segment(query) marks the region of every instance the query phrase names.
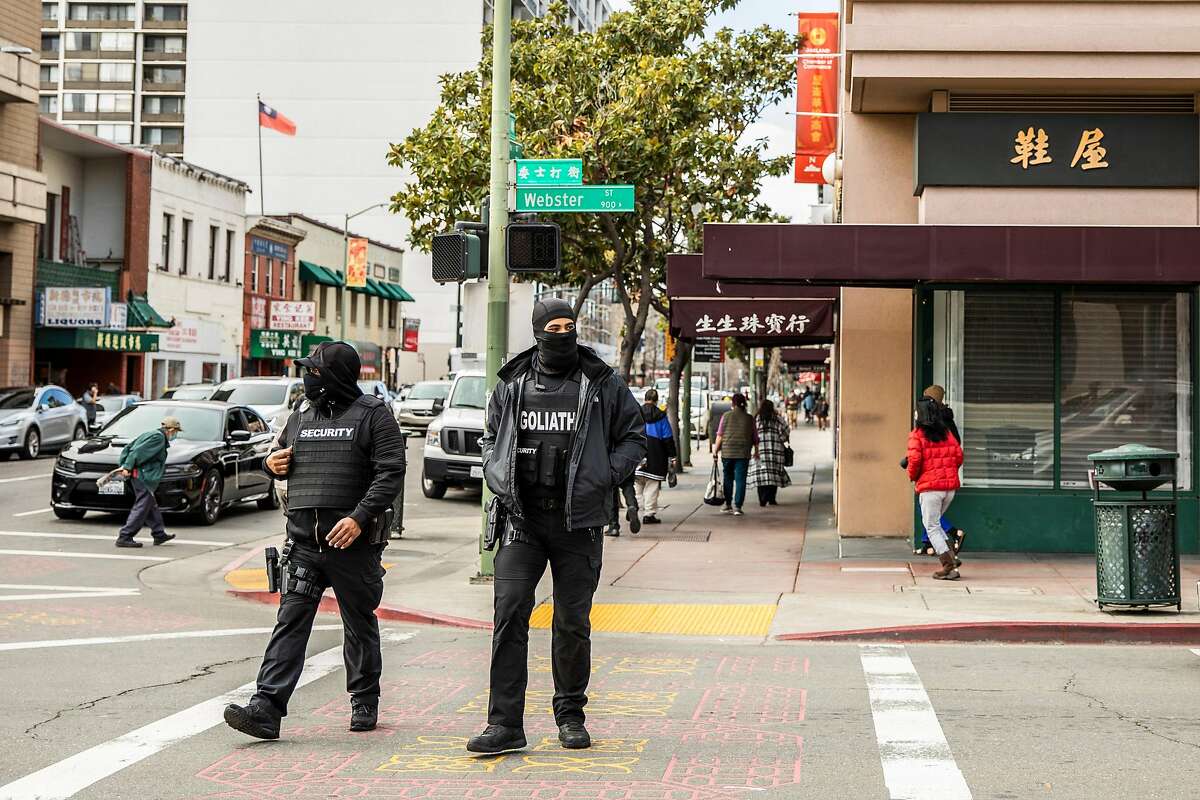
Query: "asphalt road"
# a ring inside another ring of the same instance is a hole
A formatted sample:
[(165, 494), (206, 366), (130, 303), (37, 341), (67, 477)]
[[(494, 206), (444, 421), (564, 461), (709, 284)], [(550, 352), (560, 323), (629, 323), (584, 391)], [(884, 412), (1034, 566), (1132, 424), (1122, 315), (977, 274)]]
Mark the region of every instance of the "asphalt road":
[[(119, 520), (95, 514), (80, 522), (59, 522), (46, 510), (52, 458), (0, 462), (0, 740), (0, 798), (197, 798), (334, 797), (659, 800), (715, 800), (719, 798), (1180, 798), (1200, 795), (1200, 654), (1182, 647), (878, 646), (763, 643), (751, 640), (597, 634), (589, 722), (598, 747), (584, 753), (559, 750), (547, 706), (551, 687), (548, 634), (533, 633), (527, 752), (486, 759), (466, 758), (461, 744), (485, 724), (488, 633), (417, 626), (387, 627), (382, 726), (371, 734), (349, 734), (337, 616), (321, 615), (309, 649), (312, 681), (298, 690), (281, 742), (256, 743), (220, 725), (219, 707), (248, 695), (274, 615), (271, 607), (232, 599), (224, 593), (221, 570), (253, 542), (281, 530), (279, 514), (238, 507), (212, 527), (167, 522), (178, 541), (130, 552), (111, 546)], [(477, 506), (478, 494), (453, 493), (444, 501), (424, 501), (412, 469), (406, 513), (413, 519), (460, 514)]]

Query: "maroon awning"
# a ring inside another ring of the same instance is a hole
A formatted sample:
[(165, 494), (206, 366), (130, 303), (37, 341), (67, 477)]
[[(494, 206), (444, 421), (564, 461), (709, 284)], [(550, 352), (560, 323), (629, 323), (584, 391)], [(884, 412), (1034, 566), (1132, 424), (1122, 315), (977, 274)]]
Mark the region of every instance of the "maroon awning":
[(794, 286), (771, 284), (722, 283), (703, 276), (704, 254), (669, 254), (667, 258), (666, 281), (668, 296), (673, 302), (675, 298), (688, 299), (710, 298), (719, 299), (790, 298), (796, 297), (838, 299), (839, 291), (836, 287), (820, 286), (808, 291), (798, 292)]
[(672, 329), (678, 330), (681, 337), (733, 337), (741, 340), (752, 339), (766, 343), (751, 346), (776, 346), (801, 343), (788, 340), (800, 337), (822, 337), (831, 342), (834, 331), (834, 301), (823, 298), (806, 299), (698, 300), (672, 300), (670, 307)]
[(792, 365), (823, 365), (830, 359), (831, 351), (829, 347), (813, 348), (798, 348), (782, 348), (780, 354), (783, 362)]
[(704, 279), (748, 283), (767, 281), (795, 285), (909, 286), (922, 281), (996, 281), (1058, 283), (1194, 284), (1200, 282), (1200, 227), (901, 225), (823, 225), (706, 223), (702, 272)]

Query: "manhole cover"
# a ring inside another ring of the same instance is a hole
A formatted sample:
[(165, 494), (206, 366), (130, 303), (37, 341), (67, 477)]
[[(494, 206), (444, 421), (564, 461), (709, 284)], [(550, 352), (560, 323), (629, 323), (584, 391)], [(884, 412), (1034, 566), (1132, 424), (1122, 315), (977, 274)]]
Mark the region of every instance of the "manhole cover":
[(661, 541), (709, 542), (711, 531), (659, 531), (647, 532), (647, 527), (644, 526), (641, 533), (636, 536), (639, 538), (651, 539)]

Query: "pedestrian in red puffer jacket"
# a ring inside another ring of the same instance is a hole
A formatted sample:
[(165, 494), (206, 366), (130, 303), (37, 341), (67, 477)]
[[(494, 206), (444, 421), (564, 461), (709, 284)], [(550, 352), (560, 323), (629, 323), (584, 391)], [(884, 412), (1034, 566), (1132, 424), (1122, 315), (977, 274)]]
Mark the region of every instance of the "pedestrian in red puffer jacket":
[(917, 403), (916, 426), (910, 434), (907, 451), (907, 473), (911, 481), (915, 482), (924, 526), (943, 568), (931, 576), (940, 580), (955, 580), (960, 577), (957, 568), (961, 563), (950, 549), (941, 522), (960, 485), (958, 471), (963, 462), (963, 452), (960, 444), (947, 428), (935, 400), (923, 396)]

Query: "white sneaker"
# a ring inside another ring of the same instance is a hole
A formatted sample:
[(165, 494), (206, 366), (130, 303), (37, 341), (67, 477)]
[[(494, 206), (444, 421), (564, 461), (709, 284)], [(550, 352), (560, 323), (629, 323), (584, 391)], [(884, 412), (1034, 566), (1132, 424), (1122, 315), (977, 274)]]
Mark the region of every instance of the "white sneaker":
[(743, 516), (744, 514), (743, 510), (740, 508), (738, 508), (733, 511), (733, 515), (736, 516)]

